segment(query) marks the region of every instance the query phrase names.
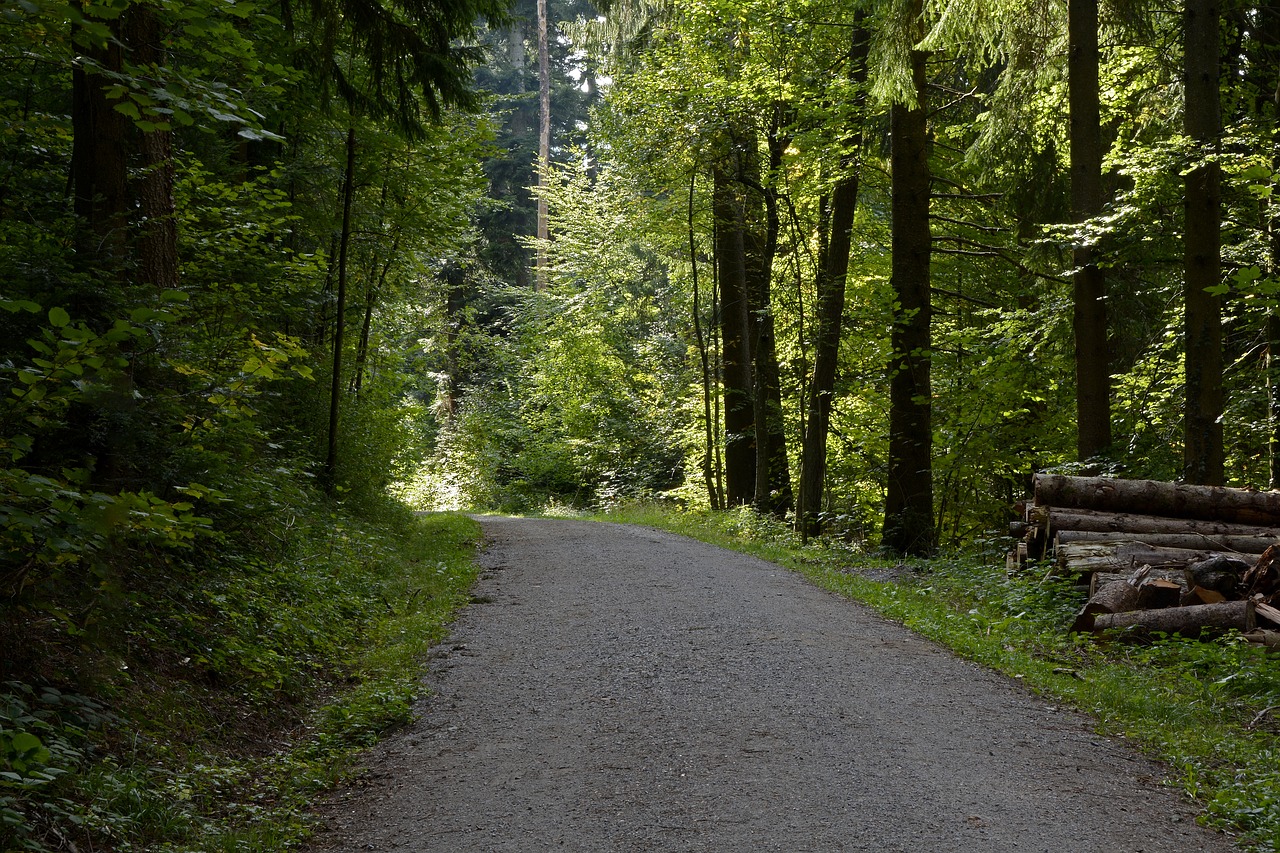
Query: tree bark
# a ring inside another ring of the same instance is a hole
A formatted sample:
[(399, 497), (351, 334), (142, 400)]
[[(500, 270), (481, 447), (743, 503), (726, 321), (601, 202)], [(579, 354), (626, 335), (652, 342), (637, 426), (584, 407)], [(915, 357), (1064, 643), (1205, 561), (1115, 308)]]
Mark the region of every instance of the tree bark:
[(1255, 555), (1260, 554), (1269, 546), (1280, 542), (1280, 536), (1207, 535), (1198, 533), (1133, 533), (1122, 535), (1110, 532), (1062, 530), (1055, 537), (1055, 542), (1058, 546), (1077, 543), (1114, 544), (1128, 542), (1160, 548), (1176, 548), (1198, 550), (1207, 550)]
[[(116, 272), (122, 269), (127, 257), (128, 212), (129, 208), (128, 169), (133, 146), (131, 136), (133, 129), (128, 118), (114, 109), (117, 99), (108, 99), (105, 91), (111, 82), (81, 60), (73, 66), (71, 180), (74, 210), (80, 226), (77, 232), (77, 256)], [(110, 24), (114, 36), (105, 44), (85, 49), (84, 57), (108, 71), (120, 72), (123, 67), (123, 37), (118, 20)]]
[(351, 217), (354, 192), (356, 142), (356, 130), (352, 125), (348, 130), (346, 142), (346, 163), (344, 175), (342, 221), (339, 243), (337, 298), (335, 309), (327, 451), (322, 480), (327, 493), (332, 494), (335, 489), (338, 459), (338, 435), (342, 390), (341, 385), (343, 358), (347, 285), (347, 266), (351, 227)]
[(761, 248), (749, 260), (748, 270), (751, 282), (753, 325), (754, 388), (753, 411), (757, 437), (754, 505), (757, 510), (782, 519), (792, 507), (792, 491), (785, 435), (771, 293), (773, 260), (776, 256), (780, 226), (777, 191), (774, 183), (781, 171), (783, 152), (790, 141), (781, 136), (782, 106), (776, 104), (768, 138), (769, 174), (763, 185), (765, 208), (765, 232), (763, 241), (755, 241)]
[(750, 503), (754, 496), (756, 455), (755, 450), (752, 361), (750, 347), (748, 290), (744, 225), (735, 191), (736, 182), (721, 164), (713, 167), (713, 205), (716, 224), (716, 263), (720, 294), (720, 327), (722, 346), (722, 380), (724, 392), (724, 490), (725, 506), (732, 507)]
[(1125, 480), (1038, 474), (1035, 479), (1035, 500), (1038, 505), (1068, 508), (1080, 508), (1171, 517), (1235, 522), (1271, 527), (1280, 526), (1280, 492), (1254, 492), (1246, 490), (1142, 480)]
[[(1220, 285), (1220, 171), (1216, 160), (1209, 159), (1192, 169), (1185, 177), (1184, 313), (1185, 347), (1184, 480), (1193, 484), (1220, 485), (1224, 479), (1221, 297), (1209, 291)], [(1201, 158), (1215, 155), (1220, 127), (1219, 88), (1219, 0), (1188, 0), (1185, 7), (1184, 38), (1185, 130), (1198, 147)]]
[(1074, 508), (1034, 507), (1027, 514), (1052, 533), (1064, 531), (1093, 531), (1106, 533), (1159, 534), (1196, 534), (1208, 537), (1233, 536), (1280, 538), (1280, 528), (1228, 522), (1178, 518)]
[[(930, 179), (928, 162), (926, 52), (912, 50), (911, 59), (917, 104), (913, 107), (895, 103), (891, 108), (892, 242), (891, 284), (895, 295), (891, 339), (888, 479), (882, 544), (892, 552), (927, 556), (937, 547), (933, 514), (931, 394), (931, 301), (930, 278), (931, 235), (929, 225)], [(913, 3), (914, 43), (921, 36), (922, 8), (919, 1)]]
[[(1083, 462), (1104, 453), (1111, 444), (1110, 393), (1105, 276), (1095, 262), (1093, 248), (1079, 242), (1073, 249), (1073, 321), (1077, 407), (1077, 457)], [(1071, 207), (1074, 222), (1081, 223), (1102, 213), (1102, 155), (1099, 95), (1098, 0), (1068, 0), (1070, 148), (1071, 156)]]
[(717, 424), (712, 417), (712, 400), (713, 392), (710, 356), (702, 325), (699, 286), (699, 272), (694, 210), (697, 175), (697, 169), (691, 171), (689, 188), (687, 225), (690, 256), (692, 287), (692, 319), (701, 366), (704, 426), (704, 450), (701, 467), (711, 509), (718, 510), (722, 508), (721, 496), (717, 487), (713, 471), (713, 457)]
[(1116, 628), (1130, 628), (1140, 635), (1156, 632), (1194, 637), (1207, 632), (1220, 632), (1234, 629), (1242, 632), (1255, 630), (1256, 624), (1255, 607), (1252, 601), (1230, 601), (1219, 603), (1153, 610), (1097, 615), (1093, 628), (1098, 631)]
[[(545, 190), (550, 180), (550, 75), (547, 0), (537, 0), (539, 100), (538, 187)], [(547, 253), (545, 241), (549, 239), (548, 204), (544, 193), (539, 192), (537, 211), (537, 236), (539, 243), (536, 258), (536, 289), (545, 290), (547, 286)]]
[(814, 363), (809, 392), (803, 444), (799, 509), (801, 530), (806, 534), (819, 532), (827, 464), (827, 450), (845, 302), (845, 293), (851, 247), (851, 234), (858, 198), (860, 157), (869, 38), (865, 25), (865, 11), (855, 13), (854, 31), (848, 56), (850, 78), (858, 92), (854, 125), (844, 140), (845, 151), (840, 160), (841, 173), (830, 196), (828, 237), (823, 242), (815, 287), (817, 301)]

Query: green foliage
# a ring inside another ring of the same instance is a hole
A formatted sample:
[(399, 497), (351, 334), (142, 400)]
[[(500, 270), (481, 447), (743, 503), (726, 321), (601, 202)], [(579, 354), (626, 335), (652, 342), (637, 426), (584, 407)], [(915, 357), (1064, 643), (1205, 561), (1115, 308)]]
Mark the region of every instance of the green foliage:
[[(371, 744), (383, 731), (409, 720), (410, 703), (421, 690), (418, 673), (477, 573), (471, 555), (478, 534), (475, 523), (456, 515), (421, 519), (384, 504), (380, 517), (326, 513), (321, 505), (297, 504), (258, 516), (271, 524), (261, 532), (281, 549), (273, 563), (247, 566), (234, 555), (210, 556), (209, 569), (193, 591), (172, 586), (135, 601), (109, 713), (99, 701), (46, 686), (10, 682), (0, 694), (0, 842), (4, 849), (51, 850), (70, 839), (82, 844), (110, 843), (117, 850), (203, 850), (278, 851), (296, 843), (308, 830), (299, 815), (310, 795), (340, 774), (351, 751)], [(273, 746), (274, 732), (306, 724), (307, 735)]]

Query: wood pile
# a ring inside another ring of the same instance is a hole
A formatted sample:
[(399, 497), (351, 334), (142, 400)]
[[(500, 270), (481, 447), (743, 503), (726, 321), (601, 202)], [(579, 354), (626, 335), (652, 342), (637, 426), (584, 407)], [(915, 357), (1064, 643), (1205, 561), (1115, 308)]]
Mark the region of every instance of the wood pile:
[(1072, 577), (1088, 590), (1088, 599), (1071, 628), (1078, 633), (1124, 627), (1137, 636), (1156, 632), (1196, 636), (1236, 629), (1253, 641), (1280, 648), (1280, 493), (1150, 481), (1040, 474), (1035, 476), (1033, 500), (1022, 508), (1023, 520), (1010, 526), (1019, 544), (1009, 556), (1010, 569), (1024, 568), (1033, 560), (1049, 566), (1049, 575)]

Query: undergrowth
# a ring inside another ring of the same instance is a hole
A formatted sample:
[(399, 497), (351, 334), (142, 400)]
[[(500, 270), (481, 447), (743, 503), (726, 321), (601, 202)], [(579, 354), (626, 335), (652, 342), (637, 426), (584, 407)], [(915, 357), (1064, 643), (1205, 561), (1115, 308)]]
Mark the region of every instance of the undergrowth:
[[(313, 511), (281, 521), (289, 530), (260, 530), (265, 538), (278, 535), (279, 549), (255, 548), (253, 558), (209, 552), (204, 570), (178, 585), (135, 593), (80, 647), (85, 659), (59, 668), (64, 684), (16, 679), (0, 684), (0, 851), (112, 850), (121, 853), (266, 853), (291, 848), (307, 834), (306, 807), (317, 791), (341, 776), (352, 753), (410, 718), (425, 655), (465, 599), (476, 572), (472, 557), (479, 530), (474, 521), (454, 514), (419, 518), (394, 505), (355, 517), (333, 507), (324, 513)], [(69, 638), (47, 635), (43, 651), (64, 656)]]
[(860, 601), (966, 657), (1011, 676), (1042, 695), (1093, 714), (1102, 733), (1125, 737), (1170, 767), (1169, 781), (1202, 804), (1204, 823), (1239, 835), (1250, 848), (1265, 853), (1280, 850), (1280, 657), (1233, 635), (1207, 641), (1168, 637), (1137, 643), (1070, 635), (1067, 630), (1083, 596), (1069, 584), (1036, 569), (1010, 576), (1004, 568), (1004, 542), (981, 543), (966, 553), (900, 564), (840, 543), (819, 538), (803, 544), (786, 526), (744, 510), (730, 513), (682, 512), (654, 504), (619, 507), (601, 518), (658, 527), (760, 557), (798, 570), (819, 586)]

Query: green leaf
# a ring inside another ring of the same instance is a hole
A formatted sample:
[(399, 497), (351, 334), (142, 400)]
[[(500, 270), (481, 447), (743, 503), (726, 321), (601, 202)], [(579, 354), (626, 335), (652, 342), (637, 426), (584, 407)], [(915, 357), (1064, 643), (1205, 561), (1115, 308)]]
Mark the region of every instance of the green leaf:
[(39, 738), (29, 732), (21, 731), (13, 735), (10, 742), (13, 751), (19, 755), (23, 755), (41, 749), (43, 746)]
[(60, 307), (53, 307), (48, 314), (49, 320), (52, 325), (60, 329), (66, 326), (70, 323), (70, 317), (67, 311)]
[(141, 114), (136, 104), (131, 101), (121, 101), (114, 104), (113, 109), (118, 112), (136, 121), (141, 121)]

